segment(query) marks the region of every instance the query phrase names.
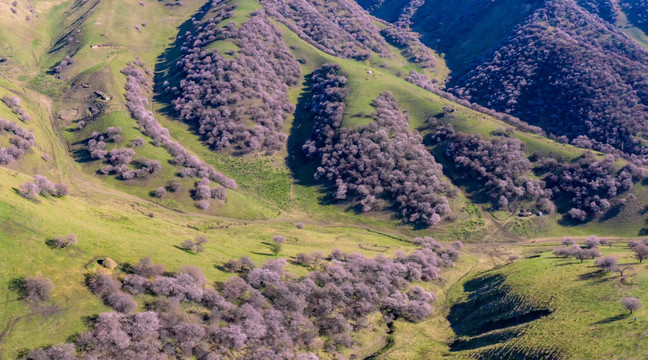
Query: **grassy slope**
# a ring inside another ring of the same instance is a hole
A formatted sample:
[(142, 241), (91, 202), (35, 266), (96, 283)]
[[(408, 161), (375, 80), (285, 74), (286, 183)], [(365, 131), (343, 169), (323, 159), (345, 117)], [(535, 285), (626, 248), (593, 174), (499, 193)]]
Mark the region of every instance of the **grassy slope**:
[[(17, 196), (14, 188), (30, 178), (3, 168), (0, 173), (0, 216), (3, 220), (0, 230), (0, 297), (0, 328), (7, 329), (0, 343), (0, 352), (4, 358), (15, 358), (16, 352), (23, 348), (62, 342), (75, 333), (84, 330), (83, 318), (105, 310), (98, 299), (90, 294), (83, 285), (84, 266), (97, 256), (109, 256), (118, 261), (133, 263), (143, 256), (149, 256), (173, 270), (185, 264), (197, 265), (211, 280), (221, 280), (228, 276), (214, 267), (229, 259), (247, 255), (260, 263), (271, 256), (266, 243), (273, 235), (282, 234), (289, 239), (280, 256), (291, 257), (298, 253), (319, 250), (327, 252), (336, 248), (373, 255), (381, 253), (392, 255), (398, 250), (410, 251), (412, 246), (391, 236), (369, 231), (363, 228), (306, 222), (306, 230), (297, 230), (293, 223), (281, 221), (265, 221), (247, 222), (181, 215), (125, 194), (102, 192), (75, 192), (74, 196), (62, 199), (42, 198), (36, 203)], [(7, 290), (10, 281), (21, 276), (30, 276), (41, 274), (52, 279), (56, 286), (53, 302), (63, 309), (60, 313), (44, 318), (39, 315), (30, 314), (32, 310), (21, 301), (16, 301), (17, 293)], [(193, 238), (200, 234), (210, 239), (206, 251), (198, 256), (184, 252), (176, 247), (184, 240)], [(69, 250), (52, 250), (45, 245), (45, 240), (74, 232), (79, 239), (78, 245)], [(303, 268), (291, 266), (292, 271), (303, 273)], [(14, 325), (12, 319), (20, 319)], [(362, 249), (374, 248), (378, 251)]]
[[(92, 16), (83, 23), (84, 43), (64, 77), (78, 84), (87, 81), (114, 96), (107, 105), (113, 113), (99, 119), (82, 131), (67, 131), (76, 124), (56, 118), (56, 122), (68, 143), (73, 144), (86, 139), (92, 130), (102, 130), (109, 126), (122, 126), (125, 135), (120, 147), (141, 134), (134, 127), (135, 123), (127, 114), (123, 98), (124, 77), (119, 72), (127, 62), (138, 55), (151, 66), (174, 38), (182, 21), (195, 13), (202, 4), (192, 1), (186, 7), (172, 8), (150, 2), (142, 6), (135, 4), (122, 4), (120, 0), (99, 3)], [(373, 214), (369, 217), (360, 216), (337, 205), (325, 205), (323, 189), (309, 180), (312, 167), (299, 162), (299, 144), (303, 142), (310, 131), (304, 116), (298, 112), (298, 131), (292, 132), (292, 119), (287, 123), (286, 132), (291, 135), (291, 154), (283, 153), (273, 157), (261, 156), (232, 157), (227, 153), (214, 153), (205, 148), (185, 125), (169, 118), (162, 105), (155, 103), (160, 121), (171, 130), (173, 136), (193, 152), (239, 182), (240, 191), (230, 192), (228, 201), (218, 206), (212, 206), (206, 214), (248, 219), (283, 218), (298, 218), (307, 214), (322, 219), (351, 223), (360, 222), (388, 227), (395, 227), (398, 222), (386, 214)], [(395, 76), (417, 68), (409, 63), (395, 50), (392, 59), (383, 59), (374, 55), (370, 64), (349, 60), (338, 59), (325, 54), (303, 41), (281, 25), (277, 24), (284, 34), (287, 43), (297, 58), (304, 56), (310, 61), (301, 67), (305, 76), (324, 62), (339, 62), (349, 78), (350, 93), (345, 120), (346, 127), (366, 124), (370, 119), (355, 115), (361, 112), (372, 113), (371, 101), (384, 91), (392, 91), (397, 98), (402, 109), (409, 113), (413, 128), (426, 132), (426, 120), (433, 116), (443, 116), (442, 107), (449, 102), (414, 86)], [(101, 177), (112, 187), (150, 200), (149, 192), (171, 180), (177, 169), (168, 164), (169, 156), (161, 149), (146, 144), (135, 156), (157, 159), (163, 164), (163, 173), (153, 179), (122, 182), (108, 176)], [(499, 126), (506, 126), (502, 122), (455, 105), (458, 110), (449, 121), (460, 131), (488, 135)], [(582, 153), (571, 146), (561, 145), (538, 136), (517, 131), (516, 136), (526, 144), (530, 154), (536, 151), (572, 158)], [(53, 113), (72, 108), (83, 111), (88, 102), (78, 87), (66, 91), (52, 107)], [(157, 201), (165, 206), (183, 211), (195, 212), (192, 201), (187, 196), (193, 180), (185, 180), (182, 193)], [(235, 13), (234, 22), (243, 23), (249, 13), (259, 8), (257, 1), (242, 1)], [(463, 231), (464, 223), (448, 224), (436, 229), (437, 236), (450, 237)], [(290, 95), (303, 111), (304, 90), (302, 86), (293, 89)], [(93, 174), (101, 165), (96, 161), (75, 166), (88, 175)], [(63, 55), (59, 53), (43, 55), (43, 62), (53, 66)], [(463, 220), (467, 218), (461, 209), (466, 205), (463, 198), (452, 205)], [(563, 228), (555, 225), (557, 218), (551, 221), (552, 233), (561, 233)], [(641, 227), (633, 226), (623, 233), (636, 236)], [(488, 232), (497, 232), (496, 227), (487, 216)], [(144, 21), (148, 25), (137, 32), (133, 26)], [(110, 44), (110, 47), (95, 49), (89, 47), (94, 44)], [(636, 223), (636, 214), (628, 214), (628, 222)], [(127, 16), (115, 10), (127, 7)], [(547, 229), (545, 221), (535, 228)], [(294, 163), (284, 161), (286, 157), (296, 159)], [(440, 77), (445, 71), (444, 66), (439, 66)], [(226, 42), (218, 42), (217, 47), (227, 46)], [(401, 227), (401, 231), (412, 232), (408, 227)], [(63, 17), (72, 15), (60, 9)], [(297, 177), (297, 181), (292, 180), (291, 171)], [(74, 150), (83, 145), (72, 146)]]
[[(197, 265), (213, 280), (226, 277), (214, 267), (227, 259), (246, 254), (258, 262), (270, 256), (263, 242), (275, 234), (284, 234), (290, 239), (281, 256), (291, 256), (303, 251), (340, 249), (374, 255), (378, 252), (361, 249), (360, 244), (388, 246), (387, 255), (411, 246), (395, 239), (426, 233), (449, 240), (470, 229), (470, 221), (476, 221), (463, 195), (453, 206), (461, 216), (459, 222), (423, 232), (399, 225), (385, 214), (357, 215), (338, 205), (324, 205), (322, 187), (312, 184), (310, 168), (300, 163), (286, 165), (286, 153), (271, 157), (248, 157), (237, 159), (208, 151), (186, 126), (158, 112), (159, 120), (189, 149), (238, 181), (242, 190), (229, 193), (229, 201), (209, 214), (195, 214), (185, 196), (162, 201), (161, 205), (185, 210), (186, 214), (170, 211), (146, 200), (148, 191), (172, 177), (173, 168), (165, 167), (162, 177), (138, 186), (92, 175), (98, 164), (78, 164), (69, 158), (64, 143), (49, 117), (67, 106), (65, 101), (54, 102), (28, 88), (46, 86), (47, 94), (66, 93), (62, 83), (34, 69), (51, 67), (63, 57), (60, 53), (46, 54), (51, 39), (46, 35), (61, 31), (53, 25), (63, 18), (70, 3), (36, 2), (36, 9), (51, 9), (51, 14), (26, 25), (11, 19), (18, 31), (11, 33), (2, 25), (1, 39), (10, 39), (10, 62), (0, 65), (0, 96), (16, 92), (34, 120), (25, 126), (35, 131), (38, 142), (34, 152), (9, 168), (0, 168), (0, 294), (0, 328), (8, 330), (0, 342), (0, 357), (14, 358), (20, 349), (65, 341), (71, 335), (84, 329), (83, 318), (107, 309), (83, 287), (84, 265), (97, 256), (110, 256), (120, 262), (132, 262), (148, 254), (172, 270), (186, 263)], [(115, 110), (79, 135), (60, 131), (69, 142), (83, 138), (94, 127), (123, 126), (124, 143), (139, 135), (127, 113), (122, 98), (124, 78), (119, 72), (127, 62), (140, 55), (151, 67), (177, 33), (177, 27), (202, 4), (188, 1), (184, 8), (169, 8), (150, 0), (144, 7), (120, 0), (103, 1), (85, 24), (88, 36), (66, 78), (80, 81), (95, 75), (113, 97), (109, 106)], [(370, 64), (333, 58), (313, 48), (278, 23), (296, 57), (306, 56), (309, 62), (301, 68), (304, 76), (325, 62), (339, 62), (350, 80), (350, 95), (345, 126), (356, 126), (369, 121), (352, 115), (371, 112), (370, 102), (383, 91), (393, 91), (402, 109), (409, 112), (413, 129), (423, 129), (427, 118), (441, 113), (447, 101), (405, 82), (395, 74), (414, 68), (397, 54), (387, 61), (374, 57)], [(499, 253), (485, 252), (477, 245), (456, 268), (445, 274), (446, 282), (427, 286), (439, 294), (436, 316), (420, 324), (397, 323), (393, 346), (383, 351), (386, 358), (416, 359), (448, 351), (447, 343), (454, 335), (446, 317), (453, 299), (461, 296), (457, 282), (462, 282), (466, 275), (500, 264)], [(598, 233), (631, 236), (638, 234), (645, 216), (641, 214), (648, 196), (645, 186), (637, 186), (638, 203), (631, 204), (616, 218), (577, 227), (563, 227), (553, 218), (539, 225), (531, 219), (515, 228), (520, 236)], [(65, 309), (60, 313), (43, 319), (7, 290), (10, 280), (39, 273), (52, 278), (56, 285), (54, 302)], [(72, 185), (72, 196), (64, 199), (43, 199), (37, 204), (18, 197), (13, 189), (37, 172)], [(544, 255), (503, 269), (527, 268), (509, 281), (517, 281), (516, 286), (542, 291), (544, 268), (554, 260)], [(452, 123), (461, 131), (489, 135), (491, 131), (506, 124), (456, 105), (457, 111)], [(518, 131), (515, 136), (527, 144), (530, 153), (540, 151), (572, 158), (579, 155), (581, 150)], [(173, 247), (183, 240), (205, 233), (210, 241), (206, 252), (197, 257)], [(51, 250), (44, 245), (46, 239), (73, 232), (80, 238), (79, 245), (68, 251)], [(310, 131), (300, 110), (286, 127), (292, 142), (298, 145)], [(366, 332), (361, 335), (367, 346), (359, 352), (368, 355), (385, 345), (387, 337)], [(149, 145), (138, 151), (138, 156), (168, 160), (168, 154)], [(595, 292), (587, 292), (576, 300), (584, 302), (597, 293), (613, 293), (618, 290), (607, 281)], [(242, 1), (235, 21), (240, 22), (257, 6), (255, 1)], [(500, 240), (496, 222), (484, 213), (485, 223), (494, 240)], [(290, 94), (296, 103), (303, 99), (305, 86), (295, 87)], [(4, 105), (0, 104), (0, 117), (18, 121)], [(605, 313), (619, 310), (614, 299), (601, 310)], [(112, 48), (91, 49), (87, 44), (112, 43)], [(298, 232), (292, 223), (305, 220), (307, 229)], [(145, 21), (148, 26), (138, 33), (134, 25)], [(27, 39), (32, 48), (19, 47), (20, 39)], [(41, 160), (41, 154), (53, 155), (50, 164)], [(575, 276), (588, 269), (572, 265)], [(545, 330), (538, 341), (551, 341)], [(545, 325), (551, 330), (568, 323)], [(292, 179), (291, 169), (307, 169), (295, 172), (296, 180)], [(584, 350), (572, 349), (575, 354), (588, 354)], [(580, 331), (584, 322), (569, 331)], [(86, 104), (75, 98), (68, 103)]]
[[(503, 276), (505, 285), (510, 288), (505, 297), (519, 299), (533, 308), (548, 308), (553, 312), (545, 317), (509, 328), (481, 334), (473, 339), (478, 346), (473, 349), (447, 353), (462, 358), (480, 353), (488, 358), (515, 358), (532, 358), (543, 349), (555, 349), (561, 354), (560, 358), (642, 358), (648, 355), (641, 343), (645, 333), (646, 312), (643, 308), (631, 316), (619, 304), (623, 297), (636, 296), (645, 304), (648, 300), (648, 293), (645, 288), (648, 277), (648, 270), (645, 264), (640, 264), (632, 256), (625, 243), (615, 243), (612, 248), (601, 247), (602, 255), (616, 255), (620, 264), (632, 264), (634, 269), (625, 274), (625, 281), (621, 281), (619, 273), (607, 274), (598, 272), (591, 259), (579, 264), (578, 260), (557, 258), (548, 251), (557, 246), (557, 241), (538, 244), (517, 249), (529, 255), (540, 252), (540, 257), (524, 259), (513, 264), (484, 273), (482, 276)], [(463, 302), (469, 293), (458, 287), (453, 297)], [(502, 338), (504, 331), (519, 331), (517, 337), (510, 339)], [(488, 339), (488, 335), (502, 342), (493, 343)], [(521, 307), (519, 301), (511, 314)], [(490, 300), (482, 296), (482, 301)], [(633, 316), (639, 319), (634, 323)]]

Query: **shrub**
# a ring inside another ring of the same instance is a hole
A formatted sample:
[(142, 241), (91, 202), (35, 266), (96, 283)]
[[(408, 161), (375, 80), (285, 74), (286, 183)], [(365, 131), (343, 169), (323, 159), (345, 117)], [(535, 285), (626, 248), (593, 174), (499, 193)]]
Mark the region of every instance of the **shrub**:
[(25, 278), (24, 289), (26, 295), (25, 300), (38, 303), (46, 301), (51, 298), (51, 294), (54, 289), (54, 285), (49, 279), (39, 276)]
[(276, 256), (281, 252), (284, 242), (285, 244), (285, 238), (282, 236), (278, 235), (273, 237), (272, 241), (269, 246), (272, 253)]
[(590, 216), (598, 216), (611, 209), (614, 203), (622, 193), (632, 189), (634, 182), (638, 181), (644, 177), (643, 170), (631, 164), (617, 171), (614, 155), (607, 155), (603, 160), (599, 160), (590, 153), (586, 153), (575, 161), (571, 162), (558, 162), (550, 157), (538, 158), (537, 173), (546, 175), (543, 179), (552, 190), (554, 198), (561, 198), (568, 202), (572, 208), (568, 213), (568, 217), (578, 221), (585, 221)]
[(24, 197), (30, 199), (37, 199), (39, 195), (49, 195), (57, 197), (62, 197), (68, 195), (68, 188), (64, 184), (58, 183), (52, 183), (47, 177), (40, 175), (34, 175), (34, 183), (26, 182), (22, 184), (18, 190), (19, 194)]
[(77, 239), (75, 235), (73, 234), (69, 234), (69, 235), (58, 237), (52, 240), (51, 243), (54, 247), (60, 248), (64, 248), (77, 244)]
[(191, 240), (186, 240), (181, 243), (180, 247), (186, 251), (195, 252), (196, 248), (196, 247), (195, 243)]
[(148, 257), (143, 257), (145, 258), (140, 259), (138, 263), (133, 266), (133, 272), (138, 275), (147, 278), (155, 277), (163, 274), (165, 270), (163, 265), (159, 264), (153, 264), (152, 260)]
[(154, 197), (161, 198), (162, 198), (167, 195), (167, 190), (163, 187), (158, 187), (157, 189), (153, 191), (153, 193)]
[(26, 360), (73, 360), (77, 359), (76, 354), (76, 350), (73, 344), (69, 344), (58, 345), (54, 345), (44, 349), (38, 349), (29, 351), (26, 355)]
[(40, 189), (36, 185), (32, 183), (27, 182), (22, 184), (18, 190), (18, 193), (23, 197), (29, 199), (34, 200), (38, 198), (40, 194)]
[(478, 135), (469, 135), (461, 133), (454, 134), (453, 130), (446, 134), (446, 129), (441, 129), (442, 133), (435, 136), (445, 138), (447, 142), (445, 154), (459, 172), (459, 180), (473, 185), (484, 192), (488, 197), (493, 205), (500, 209), (507, 210), (521, 202), (532, 201), (538, 208), (541, 200), (548, 200), (551, 196), (551, 191), (545, 188), (545, 182), (527, 177), (532, 167), (525, 153), (525, 145), (519, 140), (515, 138), (497, 137), (492, 140), (485, 139)]
[(171, 181), (167, 187), (169, 191), (174, 193), (180, 191), (182, 187), (182, 185), (180, 182), (176, 181)]
[(297, 0), (261, 0), (267, 13), (276, 18), (307, 42), (326, 53), (345, 58), (352, 58), (363, 61), (369, 59), (372, 50), (385, 58), (389, 55), (389, 49), (372, 19), (358, 4), (353, 1)]
[(205, 245), (208, 241), (205, 237), (201, 236), (198, 236), (195, 241), (189, 240), (183, 241), (180, 247), (185, 250), (193, 252), (197, 255), (198, 254), (204, 251), (204, 247)]
[(303, 253), (299, 253), (296, 257), (296, 263), (308, 267), (312, 266), (314, 261), (313, 257), (307, 254)]
[(145, 144), (145, 140), (143, 138), (139, 137), (131, 141), (130, 146), (134, 148), (143, 146)]
[(106, 305), (112, 308), (121, 313), (129, 313), (133, 312), (136, 308), (137, 304), (131, 295), (125, 293), (120, 291), (115, 291), (108, 294), (104, 297), (104, 301)]
[(284, 236), (280, 235), (276, 235), (272, 237), (272, 239), (273, 241), (279, 243), (284, 243), (286, 242), (286, 238)]
[(207, 200), (203, 200), (196, 202), (195, 206), (199, 209), (201, 210), (205, 210), (209, 208), (210, 206), (210, 202)]

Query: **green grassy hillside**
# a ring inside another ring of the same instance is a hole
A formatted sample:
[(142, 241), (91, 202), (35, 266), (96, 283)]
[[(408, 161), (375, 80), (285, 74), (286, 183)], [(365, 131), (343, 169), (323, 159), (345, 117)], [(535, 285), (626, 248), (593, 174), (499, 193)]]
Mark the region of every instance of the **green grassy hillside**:
[[(647, 356), (641, 344), (646, 325), (645, 310), (639, 310), (632, 315), (620, 305), (623, 297), (636, 297), (645, 303), (648, 299), (645, 289), (647, 271), (646, 265), (638, 263), (624, 241), (600, 248), (602, 255), (614, 255), (619, 259), (619, 263), (633, 267), (621, 277), (619, 273), (605, 273), (596, 268), (591, 259), (581, 263), (577, 260), (559, 258), (549, 252), (553, 248), (559, 246), (558, 242), (544, 242), (528, 245), (521, 249), (527, 257), (509, 265), (482, 273), (466, 281), (452, 295), (458, 302), (449, 311), (449, 320), (458, 338), (449, 346), (449, 354), (457, 358), (473, 357), (511, 359), (534, 358), (552, 359), (573, 358), (599, 358), (603, 359), (620, 358), (639, 358)], [(468, 315), (473, 321), (466, 321)]]
[[(648, 185), (635, 185), (636, 198), (617, 212), (577, 226), (563, 224), (561, 214), (523, 218), (507, 212), (497, 212), (471, 198), (464, 187), (450, 205), (458, 219), (424, 230), (403, 224), (386, 210), (360, 215), (344, 204), (327, 202), (326, 186), (312, 180), (315, 166), (302, 157), (301, 146), (309, 136), (313, 125), (308, 113), (308, 76), (323, 63), (337, 63), (347, 77), (349, 90), (343, 127), (354, 128), (371, 122), (372, 100), (385, 91), (393, 92), (400, 108), (408, 114), (411, 128), (427, 138), (433, 131), (428, 120), (433, 118), (462, 132), (491, 137), (494, 130), (512, 125), (459, 105), (406, 82), (403, 77), (413, 70), (444, 80), (450, 72), (440, 56), (435, 70), (423, 69), (405, 59), (398, 49), (390, 46), (391, 56), (381, 57), (374, 52), (367, 61), (337, 58), (319, 50), (273, 19), (295, 59), (302, 59), (300, 84), (290, 88), (290, 99), (297, 109), (286, 122), (287, 148), (273, 155), (251, 154), (238, 157), (227, 151), (212, 152), (190, 126), (178, 120), (158, 85), (147, 95), (156, 118), (187, 150), (237, 182), (239, 187), (206, 211), (198, 210), (188, 194), (196, 179), (178, 177), (170, 155), (142, 133), (126, 107), (123, 68), (138, 57), (151, 68), (157, 81), (173, 77), (172, 68), (180, 53), (178, 38), (201, 12), (205, 2), (189, 0), (182, 6), (172, 6), (166, 1), (83, 1), (35, 0), (18, 4), (16, 15), (3, 2), (0, 17), (0, 57), (0, 97), (17, 96), (32, 120), (20, 125), (34, 132), (37, 144), (18, 161), (0, 169), (0, 359), (15, 359), (27, 349), (63, 342), (86, 329), (92, 316), (109, 309), (84, 285), (84, 274), (106, 256), (124, 266), (148, 255), (172, 271), (187, 263), (199, 267), (212, 282), (230, 276), (218, 268), (224, 261), (247, 254), (257, 263), (273, 257), (266, 242), (274, 235), (283, 234), (288, 240), (279, 256), (291, 259), (301, 252), (342, 250), (373, 256), (412, 251), (414, 236), (431, 236), (444, 241), (460, 240), (471, 243), (456, 266), (443, 273), (444, 280), (423, 285), (437, 294), (435, 315), (418, 324), (397, 321), (391, 334), (376, 324), (378, 330), (359, 333), (360, 344), (347, 351), (349, 356), (422, 360), (431, 356), (498, 358), (504, 354), (520, 358), (551, 354), (561, 357), (589, 357), (597, 354), (626, 358), (640, 353), (639, 340), (643, 327), (620, 315), (619, 297), (626, 293), (648, 300), (641, 287), (645, 279), (644, 265), (636, 266), (631, 278), (635, 285), (622, 284), (611, 275), (590, 279), (591, 261), (579, 265), (547, 254), (550, 245), (522, 242), (532, 238), (591, 234), (630, 237), (645, 233)], [(135, 158), (159, 160), (163, 169), (154, 177), (124, 181), (96, 172), (103, 165), (84, 154), (92, 131), (104, 132), (110, 126), (122, 128), (122, 141), (107, 148), (128, 147), (131, 140), (142, 136), (146, 145), (137, 148)], [(38, 308), (25, 303), (11, 287), (18, 279), (36, 275), (48, 276), (56, 285), (52, 301)], [(537, 152), (572, 160), (582, 155), (584, 150), (517, 129), (513, 136), (525, 144), (528, 157)], [(70, 186), (70, 195), (64, 198), (42, 197), (35, 201), (18, 196), (17, 188), (38, 173)], [(475, 316), (475, 324), (462, 324), (461, 318), (481, 302), (501, 305), (499, 328), (490, 328), (494, 315)], [(254, 0), (240, 0), (232, 20), (239, 25), (262, 6)], [(204, 235), (209, 241), (204, 252), (197, 256), (177, 248), (182, 241)], [(51, 249), (45, 241), (74, 232), (80, 241), (72, 249)], [(182, 182), (182, 191), (160, 199), (151, 196), (151, 191), (175, 179)], [(471, 56), (489, 44), (466, 43), (449, 63)], [(480, 20), (478, 31), (498, 23), (497, 32), (509, 25), (499, 15)], [(539, 256), (504, 266), (509, 254), (542, 252)], [(0, 102), (0, 117), (20, 124), (19, 117)], [(620, 243), (608, 250), (629, 261), (629, 253)], [(559, 341), (580, 336), (585, 331), (589, 340), (583, 344)], [(58, 74), (55, 70), (68, 55), (73, 61)], [(234, 46), (230, 41), (216, 41), (214, 46), (226, 50)], [(532, 314), (510, 327), (508, 323), (520, 314)], [(305, 268), (290, 264), (288, 270), (302, 275)], [(456, 109), (451, 114), (443, 110), (447, 105)], [(529, 11), (531, 5), (519, 5), (521, 11)], [(297, 222), (305, 222), (305, 229), (296, 229)], [(97, 91), (111, 98), (103, 101)], [(80, 131), (79, 121), (88, 123)], [(6, 143), (0, 134), (0, 147)]]

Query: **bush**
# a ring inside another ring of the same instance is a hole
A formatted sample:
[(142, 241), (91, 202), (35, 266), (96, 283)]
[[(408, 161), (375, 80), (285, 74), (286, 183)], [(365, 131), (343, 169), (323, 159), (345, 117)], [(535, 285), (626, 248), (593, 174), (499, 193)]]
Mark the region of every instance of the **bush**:
[(40, 349), (29, 351), (26, 355), (26, 360), (76, 360), (76, 350), (73, 344), (69, 344), (58, 345), (54, 345), (44, 349)]
[(34, 175), (34, 183), (26, 182), (22, 184), (18, 190), (18, 193), (22, 196), (29, 199), (37, 199), (39, 195), (45, 196), (49, 195), (57, 197), (68, 196), (68, 189), (66, 185), (59, 183), (52, 183), (47, 177), (40, 175)]
[(299, 253), (296, 257), (296, 263), (308, 267), (312, 266), (314, 261), (313, 257), (307, 254), (303, 253)]
[(157, 189), (153, 191), (153, 193), (154, 197), (158, 198), (162, 198), (167, 195), (167, 190), (163, 187), (158, 187)]
[(25, 299), (28, 301), (39, 303), (49, 300), (54, 289), (54, 285), (51, 280), (40, 276), (26, 278), (24, 283)]
[(73, 234), (69, 234), (69, 235), (61, 237), (54, 238), (51, 242), (52, 246), (58, 248), (65, 248), (77, 244), (77, 239), (75, 235)]
[(201, 236), (198, 236), (195, 241), (189, 240), (183, 241), (180, 247), (185, 250), (192, 252), (194, 252), (196, 255), (204, 251), (204, 247), (205, 245), (208, 241), (205, 237)]
[(210, 202), (207, 200), (202, 200), (197, 202), (196, 201), (195, 205), (198, 209), (203, 210), (207, 210), (210, 206)]
[(133, 272), (138, 275), (147, 278), (155, 277), (163, 274), (165, 270), (164, 266), (160, 264), (153, 264), (152, 260), (148, 257), (143, 257), (145, 258), (140, 259), (138, 263), (133, 266)]
[(171, 181), (167, 187), (169, 191), (175, 193), (181, 190), (182, 186), (182, 185), (180, 182), (176, 181)]
[(356, 2), (347, 0), (336, 1), (314, 0), (261, 0), (266, 12), (280, 21), (300, 37), (325, 53), (345, 58), (352, 58), (363, 61), (369, 59), (373, 51), (384, 57), (389, 56), (389, 49), (372, 19)]
[(621, 194), (632, 189), (634, 183), (645, 177), (643, 169), (631, 164), (617, 171), (614, 156), (608, 155), (602, 160), (598, 160), (592, 153), (586, 153), (575, 161), (571, 162), (558, 162), (550, 157), (539, 157), (536, 172), (546, 175), (544, 179), (548, 187), (552, 189), (554, 198), (563, 199), (573, 207), (568, 212), (569, 217), (578, 221), (584, 221), (590, 216), (598, 216), (610, 210)]

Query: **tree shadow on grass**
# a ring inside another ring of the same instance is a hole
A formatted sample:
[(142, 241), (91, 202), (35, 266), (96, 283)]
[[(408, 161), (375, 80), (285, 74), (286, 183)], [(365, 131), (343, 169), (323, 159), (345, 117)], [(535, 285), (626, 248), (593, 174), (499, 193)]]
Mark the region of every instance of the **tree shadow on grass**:
[(628, 317), (628, 314), (620, 314), (618, 315), (609, 317), (594, 323), (591, 324), (593, 325), (602, 325), (607, 324), (621, 320)]
[(554, 265), (556, 266), (563, 266), (576, 265), (581, 263), (578, 261), (569, 261), (567, 262), (563, 262), (559, 264)]
[(275, 256), (274, 254), (270, 253), (258, 252), (254, 251), (250, 253), (253, 254), (261, 256)]
[(186, 253), (192, 255), (196, 255), (193, 251), (183, 248), (177, 245), (173, 245), (173, 247)]
[(19, 299), (24, 299), (27, 297), (26, 282), (24, 277), (16, 277), (18, 278), (10, 279), (8, 289), (17, 293), (19, 297)]
[(579, 280), (584, 281), (598, 279), (602, 279), (606, 274), (607, 273), (601, 270), (597, 270), (597, 271), (587, 273), (579, 275)]

